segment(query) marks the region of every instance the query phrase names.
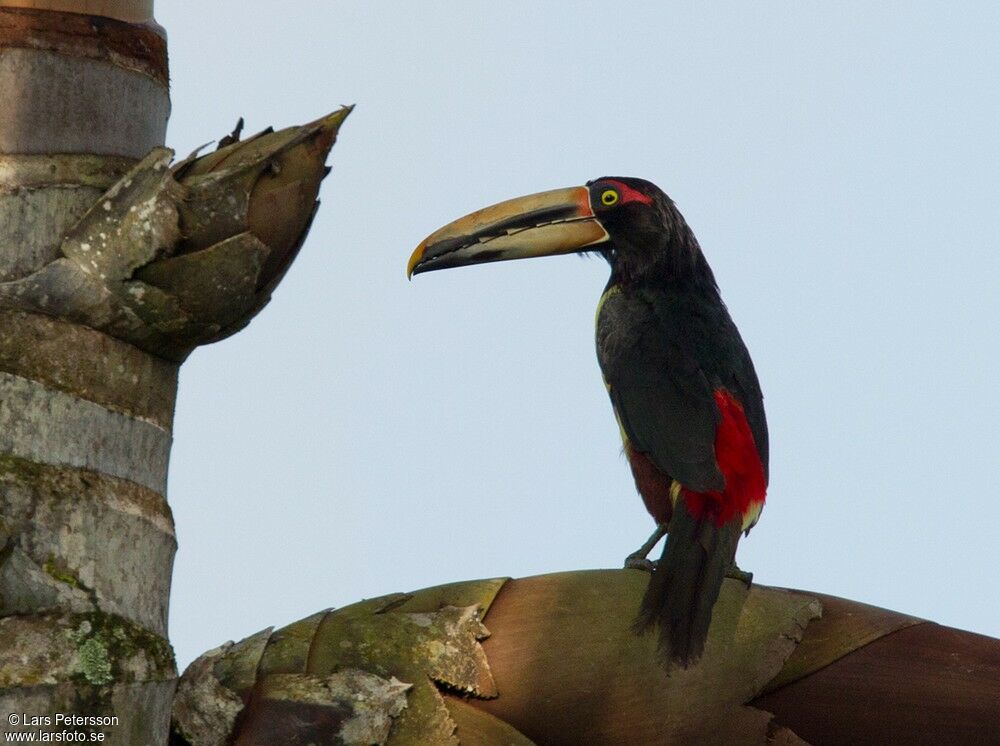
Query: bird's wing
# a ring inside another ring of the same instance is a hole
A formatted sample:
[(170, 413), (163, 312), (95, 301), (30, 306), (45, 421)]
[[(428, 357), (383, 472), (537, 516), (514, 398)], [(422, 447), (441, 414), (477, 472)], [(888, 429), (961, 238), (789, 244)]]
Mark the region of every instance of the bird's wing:
[(634, 331), (625, 342), (599, 349), (599, 358), (611, 399), (622, 430), (632, 446), (649, 457), (658, 469), (692, 491), (701, 492), (724, 489), (725, 481), (716, 461), (715, 438), (720, 415), (713, 396), (713, 386), (702, 364), (692, 351), (691, 340), (680, 338), (659, 313), (650, 313), (639, 323), (630, 324)]

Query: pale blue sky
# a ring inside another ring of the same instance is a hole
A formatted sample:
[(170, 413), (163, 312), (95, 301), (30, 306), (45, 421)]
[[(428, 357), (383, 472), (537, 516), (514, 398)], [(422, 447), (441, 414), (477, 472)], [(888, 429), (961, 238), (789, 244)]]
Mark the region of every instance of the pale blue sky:
[(1000, 6), (994, 3), (718, 3), (328, 2), (271, 3), (221, 0), (203, 5), (161, 2), (156, 16), (169, 33), (174, 110), (167, 142), (181, 154), (228, 132), (242, 114), (250, 131), (308, 121), (344, 103), (358, 104), (335, 147), (312, 235), (267, 310), (241, 335), (195, 353), (182, 370), (169, 489), (179, 537), (170, 629), (181, 667), (207, 648), (335, 605), (454, 580), (618, 565), (653, 526), (632, 484), (593, 351), (593, 312), (608, 271), (603, 261), (562, 257), (476, 267), (404, 279), (405, 261), (418, 240), (447, 221), (495, 201), (610, 174), (650, 178), (674, 198), (699, 237), (762, 378), (771, 432), (771, 488), (761, 522), (740, 548), (739, 561), (759, 582), (833, 593), (1000, 637), (1000, 612), (994, 575), (998, 525), (1000, 210)]

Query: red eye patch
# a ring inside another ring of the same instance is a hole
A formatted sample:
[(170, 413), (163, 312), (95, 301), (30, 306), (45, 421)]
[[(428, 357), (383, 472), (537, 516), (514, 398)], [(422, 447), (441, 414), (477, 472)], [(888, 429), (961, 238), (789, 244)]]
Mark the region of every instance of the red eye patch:
[(604, 183), (611, 185), (619, 192), (621, 204), (636, 201), (647, 205), (651, 205), (653, 201), (652, 197), (646, 195), (634, 189), (619, 181), (613, 180), (608, 180)]

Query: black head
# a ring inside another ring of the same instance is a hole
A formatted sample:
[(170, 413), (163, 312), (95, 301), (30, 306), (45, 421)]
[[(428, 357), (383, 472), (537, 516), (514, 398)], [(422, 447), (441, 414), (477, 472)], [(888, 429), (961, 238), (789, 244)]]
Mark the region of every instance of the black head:
[(586, 183), (594, 213), (609, 235), (609, 240), (595, 249), (601, 251), (612, 267), (613, 279), (622, 283), (686, 281), (705, 282), (714, 287), (715, 281), (693, 233), (672, 200), (652, 182), (633, 177), (602, 177)]

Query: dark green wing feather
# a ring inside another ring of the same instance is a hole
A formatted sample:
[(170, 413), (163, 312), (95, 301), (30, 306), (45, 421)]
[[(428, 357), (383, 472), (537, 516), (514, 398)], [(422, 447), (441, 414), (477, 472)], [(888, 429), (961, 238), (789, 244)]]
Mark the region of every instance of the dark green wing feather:
[(681, 309), (667, 297), (659, 297), (653, 290), (633, 293), (612, 292), (602, 305), (598, 320), (597, 336), (598, 356), (613, 405), (625, 435), (636, 449), (646, 454), (660, 470), (693, 491), (722, 490), (725, 481), (715, 461), (714, 441), (719, 415), (713, 396), (714, 383), (699, 353), (699, 344), (708, 334), (712, 319), (700, 319), (693, 308)]
[(750, 356), (724, 304), (716, 295), (708, 297), (680, 289), (653, 287), (606, 293), (597, 320), (598, 357), (615, 411), (625, 434), (636, 449), (646, 454), (659, 469), (692, 491), (722, 490), (725, 482), (715, 459), (715, 436), (720, 417), (714, 398), (714, 390), (724, 388), (742, 404), (766, 476), (768, 468), (768, 436), (760, 387)]

